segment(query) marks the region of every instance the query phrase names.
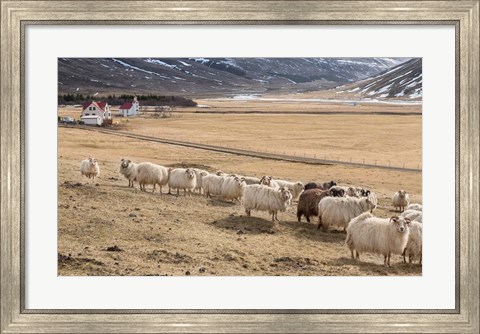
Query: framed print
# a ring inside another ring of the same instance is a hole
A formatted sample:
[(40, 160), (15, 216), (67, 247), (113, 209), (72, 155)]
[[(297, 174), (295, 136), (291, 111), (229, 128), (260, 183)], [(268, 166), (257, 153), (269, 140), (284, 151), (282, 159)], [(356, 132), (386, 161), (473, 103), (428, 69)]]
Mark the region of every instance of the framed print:
[(184, 1), (1, 1), (2, 28), (1, 70), (1, 333), (38, 332), (253, 332), (479, 332), (479, 289), (479, 178), (479, 1), (216, 1), (206, 2)]

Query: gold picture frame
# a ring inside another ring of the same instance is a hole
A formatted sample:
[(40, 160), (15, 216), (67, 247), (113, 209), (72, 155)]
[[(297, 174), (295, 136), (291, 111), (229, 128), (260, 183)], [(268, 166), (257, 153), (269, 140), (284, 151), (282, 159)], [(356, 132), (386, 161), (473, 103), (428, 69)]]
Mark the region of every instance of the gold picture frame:
[[(1, 144), (0, 149), (1, 179), (1, 288), (1, 333), (73, 333), (222, 332), (280, 333), (367, 332), (395, 333), (406, 332), (444, 332), (479, 333), (479, 257), (479, 148), (480, 121), (479, 102), (479, 0), (467, 1), (215, 1), (54, 1), (1, 1)], [(24, 179), (24, 61), (24, 28), (30, 24), (84, 24), (131, 24), (356, 24), (360, 25), (373, 24), (454, 24), (456, 31), (456, 120), (457, 124), (456, 145), (456, 270), (456, 308), (452, 310), (432, 310), (414, 312), (410, 310), (354, 310), (348, 311), (322, 310), (167, 310), (162, 311), (142, 310), (31, 310), (24, 307)]]

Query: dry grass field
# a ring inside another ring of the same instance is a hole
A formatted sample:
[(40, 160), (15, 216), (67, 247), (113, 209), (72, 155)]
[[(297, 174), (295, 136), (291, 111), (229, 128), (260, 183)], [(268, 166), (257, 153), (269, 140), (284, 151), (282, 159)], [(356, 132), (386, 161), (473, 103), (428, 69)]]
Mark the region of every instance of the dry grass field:
[[(267, 174), (277, 177), (305, 182), (335, 180), (340, 184), (368, 187), (377, 193), (379, 205), (374, 214), (387, 218), (393, 215), (390, 197), (400, 187), (410, 192), (412, 202), (422, 202), (421, 173), (329, 165), (315, 165), (259, 159), (162, 144), (71, 128), (59, 128), (58, 195), (58, 229), (59, 275), (299, 275), (421, 275), (421, 264), (403, 264), (400, 256), (392, 256), (392, 268), (383, 268), (383, 256), (363, 254), (361, 261), (352, 260), (344, 242), (346, 234), (335, 230), (327, 234), (316, 229), (315, 223), (297, 222), (295, 204), (286, 213), (279, 213), (280, 222), (271, 224), (269, 214), (254, 212), (252, 218), (246, 218), (241, 205), (206, 198), (197, 194), (184, 197), (156, 193), (144, 193), (127, 187), (128, 183), (118, 172), (120, 158), (127, 158), (136, 162), (149, 161), (169, 166), (186, 165), (256, 176)], [(179, 116), (167, 119), (140, 118), (130, 119), (118, 126), (123, 130), (160, 137), (281, 151), (295, 151), (301, 154), (324, 154), (333, 156), (398, 161), (421, 164), (421, 115), (324, 115), (202, 114), (181, 112)], [(80, 176), (79, 162), (89, 156), (95, 157), (100, 161), (101, 175), (94, 183)], [(78, 109), (65, 108), (59, 111), (59, 115), (68, 115), (78, 118)]]

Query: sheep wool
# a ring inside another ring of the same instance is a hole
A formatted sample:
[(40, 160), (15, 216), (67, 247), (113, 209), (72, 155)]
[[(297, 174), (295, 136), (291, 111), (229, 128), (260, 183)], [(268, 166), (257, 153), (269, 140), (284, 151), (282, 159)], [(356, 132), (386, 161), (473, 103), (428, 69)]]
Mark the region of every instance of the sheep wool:
[(367, 197), (355, 198), (357, 197), (327, 197), (320, 201), (318, 206), (319, 222), (317, 229), (322, 226), (324, 231), (328, 230), (329, 226), (333, 225), (344, 229), (345, 230), (350, 220), (364, 212), (372, 211), (376, 208), (377, 202), (376, 196), (372, 193)]
[(356, 258), (360, 258), (360, 253), (364, 252), (384, 255), (384, 265), (389, 267), (391, 254), (403, 254), (409, 238), (409, 228), (410, 220), (407, 218), (395, 216), (388, 219), (376, 217), (370, 213), (366, 212), (351, 220), (347, 229), (347, 234), (346, 243), (351, 253), (352, 258), (354, 258), (354, 250), (356, 253)]
[(409, 196), (407, 192), (404, 190), (399, 190), (393, 195), (392, 199), (392, 203), (395, 209), (395, 210), (399, 209), (399, 211), (404, 211), (406, 207), (410, 204)]
[(169, 176), (169, 169), (163, 166), (158, 165), (148, 162), (144, 162), (137, 165), (137, 182), (139, 183), (141, 191), (146, 191), (145, 186), (148, 185), (153, 185), (153, 189), (152, 192), (155, 192), (156, 185), (158, 184), (160, 188), (160, 194), (162, 194), (162, 187), (168, 184)]
[(181, 188), (184, 192), (184, 196), (186, 196), (187, 190), (190, 192), (196, 187), (196, 175), (194, 170), (190, 168), (184, 169), (186, 168), (176, 168), (171, 170), (168, 183), (169, 189), (169, 194), (172, 188), (177, 190), (177, 197)]
[(129, 181), (129, 183), (128, 187), (134, 187), (134, 181), (136, 181), (137, 177), (137, 170), (138, 164), (136, 164), (127, 159), (121, 159), (119, 172)]
[(422, 232), (423, 228), (423, 224), (415, 220), (410, 223), (409, 227), (410, 231), (408, 241), (403, 255), (405, 264), (406, 262), (406, 256), (410, 257), (409, 258), (409, 263), (416, 259), (418, 260), (421, 265), (422, 261)]
[(280, 211), (284, 212), (291, 205), (292, 195), (289, 189), (285, 187), (275, 189), (265, 185), (249, 185), (245, 187), (243, 199), (243, 203), (247, 216), (250, 216), (252, 210), (267, 211), (272, 215), (272, 222), (278, 221), (277, 213)]
[(297, 208), (297, 218), (300, 223), (302, 215), (306, 218), (307, 222), (310, 222), (310, 216), (318, 216), (318, 205), (321, 200), (325, 197), (330, 195), (329, 190), (323, 191), (319, 189), (308, 189), (303, 192), (299, 197)]
[(243, 193), (246, 186), (245, 180), (241, 177), (236, 176), (234, 177), (227, 177), (224, 181), (221, 188), (221, 197), (226, 200), (239, 200), (243, 197)]
[(100, 170), (97, 159), (89, 157), (81, 162), (80, 167), (80, 171), (81, 175), (85, 176), (90, 179), (94, 181), (95, 177), (99, 175), (100, 171)]
[(304, 187), (305, 188), (303, 183), (299, 181), (296, 182), (292, 182), (283, 180), (275, 180), (279, 187), (286, 187), (291, 191), (293, 199), (293, 201), (298, 201), (300, 194), (304, 191)]

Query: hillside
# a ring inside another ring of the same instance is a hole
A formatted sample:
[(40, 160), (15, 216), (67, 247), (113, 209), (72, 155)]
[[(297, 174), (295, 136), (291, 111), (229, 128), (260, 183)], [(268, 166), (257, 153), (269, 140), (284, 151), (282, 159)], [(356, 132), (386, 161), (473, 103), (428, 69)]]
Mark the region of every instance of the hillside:
[(197, 97), (276, 92), (283, 93), (292, 93), (331, 88), (377, 75), (390, 69), (406, 60), (405, 58), (165, 58), (58, 58), (58, 94), (112, 94), (146, 94), (179, 95)]
[(405, 99), (418, 100), (422, 98), (422, 58), (414, 58), (391, 69), (381, 74), (365, 80), (339, 88), (341, 93), (352, 93), (358, 97), (369, 98), (392, 99)]

